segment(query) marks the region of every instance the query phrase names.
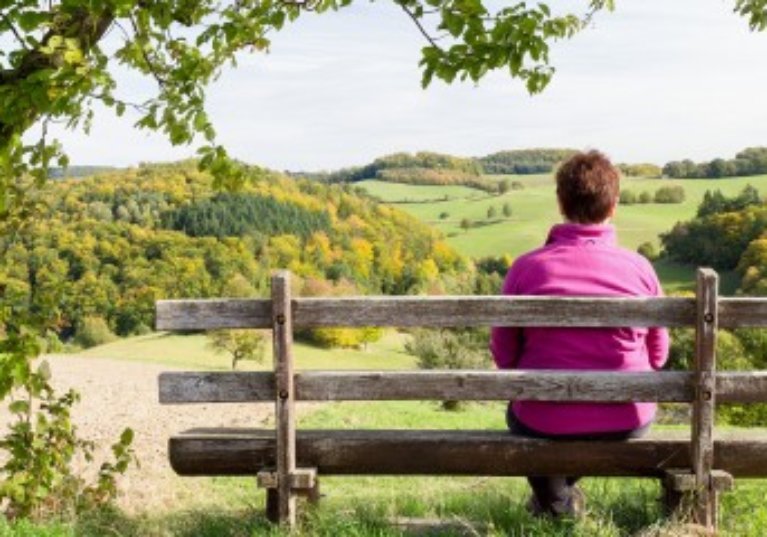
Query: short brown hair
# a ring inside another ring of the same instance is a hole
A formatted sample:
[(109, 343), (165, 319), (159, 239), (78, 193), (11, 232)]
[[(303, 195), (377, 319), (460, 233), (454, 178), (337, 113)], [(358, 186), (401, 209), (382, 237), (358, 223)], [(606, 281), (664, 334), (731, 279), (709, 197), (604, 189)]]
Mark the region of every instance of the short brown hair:
[(605, 155), (595, 150), (587, 152), (577, 153), (562, 164), (556, 172), (557, 194), (563, 213), (568, 220), (585, 224), (602, 222), (607, 218), (619, 195), (619, 172)]

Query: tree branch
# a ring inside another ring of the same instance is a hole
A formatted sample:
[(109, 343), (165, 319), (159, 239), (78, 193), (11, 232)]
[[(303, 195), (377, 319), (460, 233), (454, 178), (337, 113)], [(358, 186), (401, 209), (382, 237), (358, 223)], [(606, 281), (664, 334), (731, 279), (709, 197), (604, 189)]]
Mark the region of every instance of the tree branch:
[(25, 50), (29, 50), (28, 46), (21, 35), (18, 30), (5, 13), (1, 13), (2, 19), (13, 34), (19, 43)]
[[(152, 59), (149, 56), (144, 47), (141, 47), (141, 53), (144, 60), (150, 73), (161, 88), (167, 85), (167, 81), (161, 75), (154, 64)], [(133, 28), (135, 35), (139, 35), (140, 33), (139, 29), (134, 17), (131, 15), (129, 19)]]
[(441, 48), (436, 41), (425, 29), (418, 18), (405, 4), (398, 2), (398, 4), (401, 8), (410, 18), (424, 37), (432, 46), (436, 48), (441, 49)]

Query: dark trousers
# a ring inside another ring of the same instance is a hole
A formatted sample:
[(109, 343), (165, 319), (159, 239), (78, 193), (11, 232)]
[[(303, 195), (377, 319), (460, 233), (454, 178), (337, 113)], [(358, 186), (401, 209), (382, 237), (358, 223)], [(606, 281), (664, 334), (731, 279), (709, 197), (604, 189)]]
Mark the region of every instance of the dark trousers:
[[(528, 476), (527, 478), (535, 498), (537, 509), (542, 512), (555, 515), (568, 514), (573, 514), (573, 488), (581, 476)], [(625, 431), (561, 435), (552, 435), (536, 431), (526, 426), (516, 418), (510, 404), (507, 413), (507, 424), (512, 434), (536, 438), (567, 440), (614, 440), (618, 441), (642, 437), (649, 431), (651, 424), (647, 424), (639, 428)]]

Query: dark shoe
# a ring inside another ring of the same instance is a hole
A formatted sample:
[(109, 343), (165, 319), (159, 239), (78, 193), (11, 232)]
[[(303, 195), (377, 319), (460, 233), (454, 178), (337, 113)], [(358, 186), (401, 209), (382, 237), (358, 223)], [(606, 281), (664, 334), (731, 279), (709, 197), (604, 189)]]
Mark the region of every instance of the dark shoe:
[(533, 493), (528, 500), (525, 506), (526, 511), (531, 515), (535, 517), (541, 517), (549, 514), (547, 510), (543, 509)]

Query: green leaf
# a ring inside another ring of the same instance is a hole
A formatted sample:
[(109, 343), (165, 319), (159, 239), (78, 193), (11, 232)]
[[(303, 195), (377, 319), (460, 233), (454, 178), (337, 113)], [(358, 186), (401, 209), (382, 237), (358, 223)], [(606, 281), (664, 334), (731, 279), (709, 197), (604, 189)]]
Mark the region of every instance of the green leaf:
[(134, 436), (134, 432), (132, 428), (125, 428), (120, 436), (120, 443), (125, 445), (129, 445), (133, 442)]
[(30, 407), (28, 402), (23, 400), (18, 400), (12, 402), (9, 406), (9, 412), (16, 414), (24, 414), (28, 412)]

